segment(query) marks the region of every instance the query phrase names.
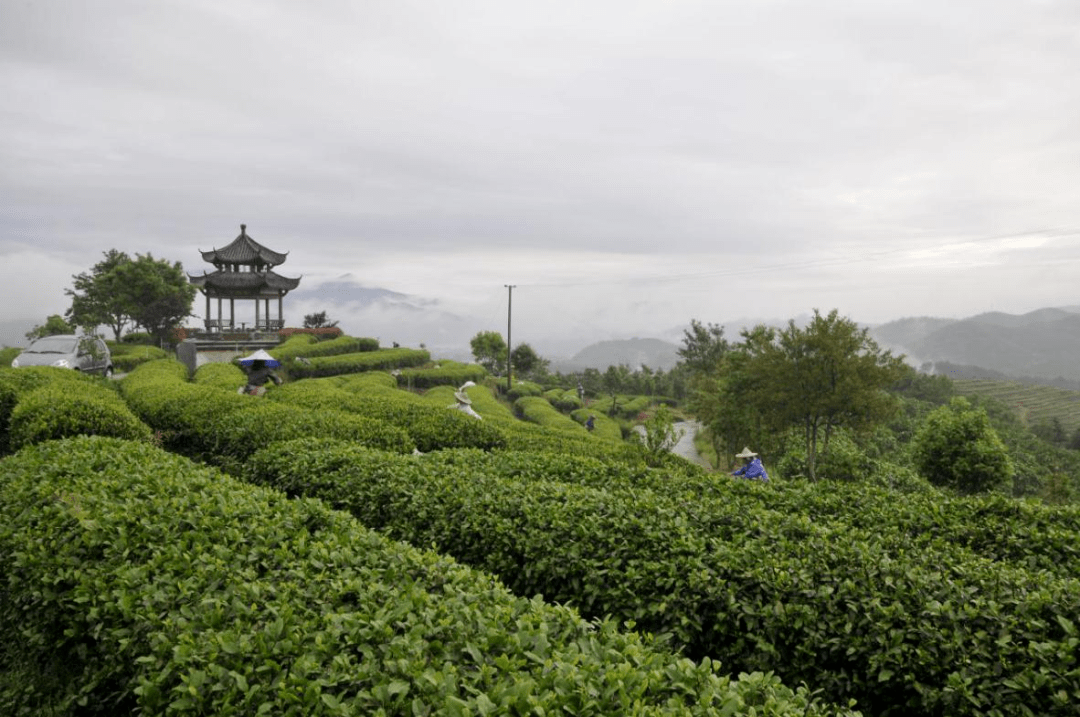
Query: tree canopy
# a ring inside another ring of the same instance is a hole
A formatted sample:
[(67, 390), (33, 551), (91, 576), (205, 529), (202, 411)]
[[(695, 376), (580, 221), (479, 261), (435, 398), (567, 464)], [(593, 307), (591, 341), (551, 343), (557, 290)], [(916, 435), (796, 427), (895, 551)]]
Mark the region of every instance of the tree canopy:
[(928, 415), (914, 438), (912, 446), (913, 456), (917, 469), (932, 483), (964, 493), (978, 493), (997, 487), (1012, 477), (1014, 470), (1006, 447), (991, 425), (985, 409), (972, 407), (968, 400), (958, 396), (948, 404), (937, 409)]
[(44, 324), (35, 326), (33, 329), (25, 334), (27, 339), (31, 341), (47, 336), (67, 334), (74, 334), (74, 328), (59, 315), (49, 315)]
[(698, 385), (692, 407), (720, 439), (718, 451), (749, 442), (764, 447), (779, 442), (790, 428), (798, 427), (805, 439), (809, 477), (816, 480), (815, 466), (818, 450), (827, 451), (830, 435), (840, 425), (860, 429), (887, 418), (896, 405), (885, 389), (905, 374), (902, 360), (879, 348), (866, 331), (834, 310), (824, 317), (817, 310), (805, 329), (790, 321), (782, 331), (761, 325), (742, 333), (742, 343), (731, 347), (722, 357), (714, 375)]
[(190, 315), (196, 289), (188, 280), (180, 263), (155, 258), (150, 254), (136, 254), (134, 260), (123, 252), (113, 249), (104, 253), (104, 258), (88, 271), (73, 276), (73, 287), (65, 292), (72, 297), (72, 304), (66, 314), (72, 323), (89, 330), (103, 324), (111, 327), (118, 342), (125, 325), (131, 324), (147, 331), (159, 342), (167, 340), (169, 332)]
[(507, 359), (507, 344), (499, 332), (495, 331), (483, 331), (478, 333), (469, 341), (473, 355), (477, 362), (493, 375), (499, 375), (501, 367), (505, 366)]
[(304, 315), (303, 328), (329, 328), (337, 326), (338, 321), (329, 319), (327, 311), (326, 310), (315, 313)]

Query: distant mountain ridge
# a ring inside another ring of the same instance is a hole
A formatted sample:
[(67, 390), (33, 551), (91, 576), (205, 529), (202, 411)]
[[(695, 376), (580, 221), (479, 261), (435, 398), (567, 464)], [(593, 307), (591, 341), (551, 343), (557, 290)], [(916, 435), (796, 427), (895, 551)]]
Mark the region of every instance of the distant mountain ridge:
[(553, 369), (568, 372), (592, 368), (602, 371), (611, 366), (626, 365), (632, 370), (636, 370), (645, 365), (654, 370), (660, 369), (669, 370), (675, 366), (679, 359), (677, 352), (679, 347), (669, 342), (654, 338), (634, 338), (619, 340), (607, 340), (595, 343), (585, 347), (569, 359), (553, 361)]
[(959, 320), (928, 317), (906, 318), (871, 328), (870, 333), (883, 347), (907, 355), (914, 364), (947, 363), (979, 367), (1013, 377), (1030, 377), (1047, 380), (1060, 379), (1080, 381), (1080, 312), (1071, 307), (1041, 309), (1022, 315), (990, 312)]

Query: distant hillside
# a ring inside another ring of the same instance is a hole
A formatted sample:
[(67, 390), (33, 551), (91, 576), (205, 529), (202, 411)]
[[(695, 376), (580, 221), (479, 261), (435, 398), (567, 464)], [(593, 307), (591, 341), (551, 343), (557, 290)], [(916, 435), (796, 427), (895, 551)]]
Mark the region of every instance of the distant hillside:
[(987, 313), (961, 320), (923, 318), (894, 321), (871, 329), (871, 333), (883, 346), (906, 354), (914, 363), (943, 362), (978, 367), (1013, 377), (1031, 377), (1042, 379), (1080, 380), (1080, 314), (1066, 309), (1043, 309), (1019, 316), (995, 312)]
[(677, 353), (678, 346), (660, 339), (650, 338), (635, 338), (623, 340), (608, 340), (589, 345), (567, 360), (553, 361), (552, 369), (565, 372), (579, 371), (589, 367), (602, 371), (610, 366), (627, 365), (634, 371), (644, 365), (652, 369), (671, 370), (679, 360)]

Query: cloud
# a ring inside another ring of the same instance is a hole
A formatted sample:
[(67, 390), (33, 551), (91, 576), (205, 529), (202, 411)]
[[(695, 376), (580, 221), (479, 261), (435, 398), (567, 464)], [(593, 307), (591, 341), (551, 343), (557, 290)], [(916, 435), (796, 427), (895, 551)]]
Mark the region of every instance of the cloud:
[(491, 324), (506, 283), (519, 285), (523, 323), (588, 334), (742, 316), (794, 316), (817, 306), (876, 321), (917, 313), (959, 315), (988, 308), (1017, 311), (1074, 302), (1075, 200), (1071, 190), (1080, 180), (1080, 94), (1072, 78), (1080, 56), (1080, 4), (1062, 1), (861, 2), (772, 0), (751, 3), (661, 2), (328, 2), (310, 6), (273, 0), (78, 3), (9, 3), (0, 26), (0, 264), (37, 261), (35, 279), (10, 269), (0, 319), (58, 303), (71, 274), (88, 269), (109, 247), (179, 260), (189, 272), (201, 271), (198, 251), (229, 243), (243, 221), (256, 239), (291, 255), (281, 272), (314, 283), (352, 272), (363, 283), (439, 300), (452, 312), (474, 312)]

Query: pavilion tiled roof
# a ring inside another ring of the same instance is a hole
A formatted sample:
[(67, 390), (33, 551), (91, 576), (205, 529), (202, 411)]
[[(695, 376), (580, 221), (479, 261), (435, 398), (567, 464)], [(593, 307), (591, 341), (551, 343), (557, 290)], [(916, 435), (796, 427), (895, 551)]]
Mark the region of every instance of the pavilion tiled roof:
[(224, 248), (207, 251), (200, 251), (204, 260), (217, 266), (227, 264), (276, 266), (285, 262), (288, 254), (274, 251), (261, 245), (246, 234), (246, 225), (242, 224), (240, 235)]
[(301, 279), (284, 277), (272, 271), (267, 270), (262, 272), (245, 272), (217, 271), (200, 275), (189, 275), (190, 282), (200, 288), (210, 288), (224, 294), (234, 294), (247, 295), (259, 293), (265, 289), (273, 292), (294, 290), (299, 284)]

